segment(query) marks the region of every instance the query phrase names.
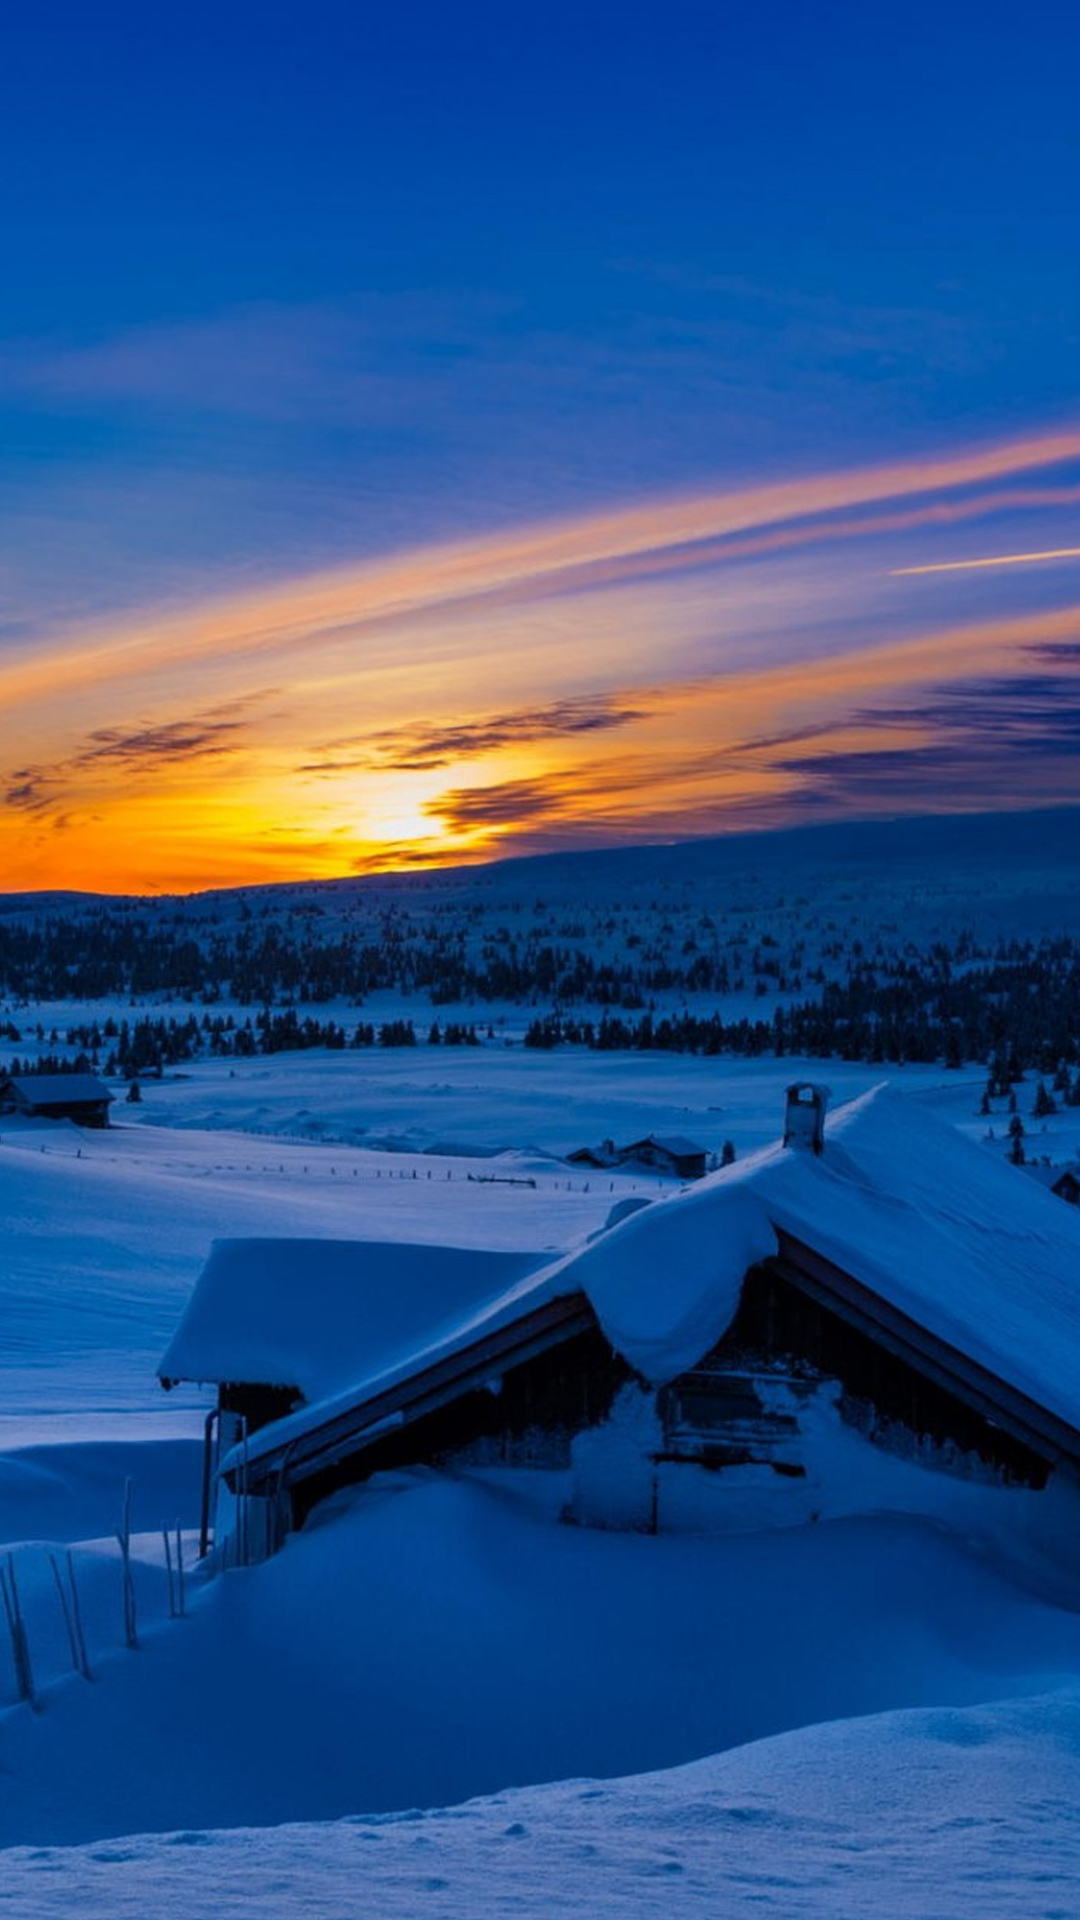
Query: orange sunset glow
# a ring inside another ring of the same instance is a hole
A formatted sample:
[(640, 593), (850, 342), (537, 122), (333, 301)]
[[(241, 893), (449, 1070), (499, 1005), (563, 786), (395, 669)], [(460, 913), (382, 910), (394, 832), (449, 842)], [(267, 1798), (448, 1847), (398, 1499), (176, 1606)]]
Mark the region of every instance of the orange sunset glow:
[[(965, 692), (1025, 685), (1035, 660), (1061, 674), (1074, 671), (1080, 610), (1068, 597), (1067, 546), (946, 561), (926, 551), (961, 521), (993, 545), (998, 530), (1069, 510), (1079, 491), (1064, 469), (1080, 460), (1080, 434), (1062, 433), (996, 445), (633, 506), (393, 554), (360, 565), (58, 630), (4, 656), (0, 671), (7, 748), (0, 839), (9, 888), (84, 887), (109, 891), (157, 891), (489, 859), (506, 852), (666, 838), (832, 817), (860, 798), (863, 812), (996, 804), (995, 757), (973, 740)], [(1054, 596), (991, 606), (963, 601), (959, 585), (932, 599), (919, 577), (991, 568), (1022, 558), (1047, 563)], [(1038, 777), (1024, 789), (1032, 805), (1046, 794)]]

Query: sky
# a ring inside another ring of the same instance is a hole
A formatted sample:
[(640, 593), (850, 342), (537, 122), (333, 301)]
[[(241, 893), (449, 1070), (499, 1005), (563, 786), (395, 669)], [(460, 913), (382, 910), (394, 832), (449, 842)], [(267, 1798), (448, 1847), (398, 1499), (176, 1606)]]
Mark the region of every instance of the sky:
[(397, 5), (77, 7), (64, 3), (5, 22), (0, 160), (0, 887), (152, 892), (357, 873), (849, 818), (1080, 802), (1080, 127), (1074, 103), (1080, 20), (1065, 6), (724, 5)]

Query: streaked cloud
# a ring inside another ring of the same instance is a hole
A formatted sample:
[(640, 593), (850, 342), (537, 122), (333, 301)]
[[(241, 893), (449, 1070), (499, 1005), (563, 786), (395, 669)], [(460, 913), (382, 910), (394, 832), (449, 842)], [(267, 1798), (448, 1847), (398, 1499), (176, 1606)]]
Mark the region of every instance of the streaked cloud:
[(222, 759), (237, 751), (247, 731), (247, 723), (238, 716), (245, 703), (235, 702), (223, 709), (158, 724), (100, 727), (90, 731), (82, 743), (64, 759), (12, 770), (7, 777), (11, 784), (3, 794), (4, 805), (38, 815), (58, 811), (67, 792), (83, 790), (104, 772), (113, 771), (127, 781), (168, 768), (185, 767)]
[(893, 577), (899, 577), (969, 571), (981, 569), (1062, 561), (1080, 558), (1080, 547), (1064, 547), (1039, 551), (1015, 553), (933, 563), (892, 569)]
[[(1031, 757), (1080, 641), (1080, 607), (1063, 599), (1069, 571), (1002, 578), (989, 601), (975, 577), (908, 582), (897, 575), (938, 565), (925, 547), (958, 521), (996, 527), (1000, 546), (1021, 519), (1054, 533), (1080, 501), (1080, 432), (1062, 431), (1008, 443), (596, 512), (387, 555), (382, 559), (57, 633), (49, 642), (16, 642), (0, 661), (0, 709), (21, 750), (4, 783), (0, 843), (10, 884), (57, 884), (72, 867), (101, 886), (169, 886), (310, 872), (329, 873), (493, 855), (505, 850), (704, 833), (862, 806), (958, 804), (963, 763), (981, 795), (993, 785), (993, 740)], [(998, 753), (998, 805), (1015, 774)], [(1009, 687), (1017, 693), (1016, 727), (1005, 728)]]
[(319, 751), (323, 757), (301, 764), (297, 772), (325, 774), (367, 769), (411, 771), (442, 767), (463, 760), (533, 743), (621, 728), (647, 717), (640, 703), (628, 704), (617, 695), (605, 694), (558, 701), (548, 706), (495, 715), (476, 720), (443, 723), (417, 722), (397, 728), (382, 729), (367, 737), (333, 742)]
[[(571, 590), (580, 583), (579, 570), (606, 567), (604, 586), (621, 583), (620, 565), (668, 549), (685, 549), (684, 564), (693, 565), (696, 545), (755, 528), (781, 527), (788, 522), (820, 518), (819, 537), (829, 538), (824, 516), (855, 506), (988, 485), (1008, 476), (1080, 460), (1080, 430), (1036, 437), (919, 462), (892, 463), (624, 509), (426, 549), (209, 604), (191, 615), (155, 616), (126, 631), (60, 640), (48, 650), (47, 668), (17, 651), (0, 669), (0, 693), (41, 682), (46, 671), (67, 675), (71, 681), (143, 667), (148, 643), (156, 648), (158, 664), (224, 654), (234, 658), (264, 656), (320, 635), (325, 641), (424, 614), (468, 609), (480, 599), (509, 592), (519, 604), (541, 586)], [(993, 496), (986, 496), (981, 511), (994, 511)]]
[(75, 757), (73, 765), (83, 768), (105, 763), (118, 765), (130, 770), (214, 757), (232, 751), (245, 725), (238, 721), (200, 719), (195, 721), (172, 721), (161, 725), (131, 728), (107, 727), (94, 730), (83, 752)]

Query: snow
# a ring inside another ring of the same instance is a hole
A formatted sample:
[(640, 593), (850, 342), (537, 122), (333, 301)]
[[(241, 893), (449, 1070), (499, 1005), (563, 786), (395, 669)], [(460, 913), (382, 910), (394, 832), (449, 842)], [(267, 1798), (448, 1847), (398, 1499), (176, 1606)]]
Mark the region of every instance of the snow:
[[(403, 1379), (419, 1365), (454, 1353), (554, 1297), (583, 1292), (614, 1348), (647, 1380), (659, 1385), (692, 1367), (721, 1339), (735, 1315), (747, 1270), (777, 1251), (776, 1228), (794, 1234), (907, 1316), (1076, 1428), (1080, 1428), (1080, 1393), (1073, 1359), (1080, 1341), (1080, 1214), (881, 1085), (831, 1116), (823, 1154), (774, 1146), (632, 1215), (484, 1305), (475, 1295), (459, 1319), (442, 1311), (413, 1351), (375, 1352), (369, 1366), (326, 1399), (267, 1427), (245, 1447), (252, 1462)], [(252, 1352), (244, 1378), (261, 1378)], [(387, 1277), (402, 1254), (387, 1249)]]
[(0, 1083), (4, 1090), (10, 1089), (27, 1100), (31, 1105), (96, 1103), (115, 1100), (115, 1096), (109, 1086), (94, 1074), (50, 1072), (31, 1076), (2, 1076)]
[(6, 1449), (0, 1456), (0, 1536), (7, 1545), (43, 1539), (53, 1543), (68, 1543), (109, 1536), (119, 1523), (123, 1488), (129, 1480), (135, 1488), (137, 1509), (148, 1508), (143, 1518), (161, 1524), (194, 1526), (198, 1521), (202, 1447), (200, 1432), (171, 1439), (156, 1426), (148, 1436), (129, 1433), (117, 1439), (63, 1441), (50, 1429), (47, 1443), (39, 1437), (32, 1444)]
[[(893, 1092), (832, 1116), (824, 1159), (773, 1151), (787, 1081), (815, 1075), (806, 1063), (547, 1058), (498, 1051), (436, 1063), (284, 1058), (147, 1086), (143, 1108), (107, 1134), (4, 1126), (0, 1140), (0, 1536), (14, 1551), (42, 1699), (37, 1713), (16, 1704), (0, 1619), (0, 1835), (6, 1915), (289, 1916), (548, 1915), (578, 1906), (591, 1914), (888, 1916), (935, 1920), (1073, 1920), (1080, 1906), (1080, 1589), (1075, 1496), (1055, 1481), (1045, 1495), (962, 1483), (878, 1453), (823, 1410), (807, 1444), (828, 1498), (815, 1523), (765, 1527), (760, 1492), (736, 1533), (615, 1534), (561, 1524), (570, 1477), (546, 1472), (399, 1473), (326, 1506), (272, 1563), (190, 1583), (188, 1619), (168, 1619), (159, 1527), (195, 1523), (203, 1392), (162, 1393), (154, 1375), (215, 1239), (352, 1240), (549, 1257), (499, 1298), (579, 1266), (600, 1312), (625, 1315), (618, 1337), (660, 1374), (730, 1313), (732, 1275), (769, 1223), (826, 1234), (829, 1255), (1013, 1377), (1063, 1395), (1076, 1336), (1064, 1275), (1078, 1272), (1071, 1210), (933, 1118), (935, 1110), (975, 1134), (981, 1078), (904, 1069)], [(544, 1155), (561, 1140), (662, 1129), (737, 1140), (737, 1166), (602, 1233), (614, 1206), (671, 1191), (653, 1177), (574, 1176)], [(71, 1542), (92, 1647), (93, 1685), (71, 1676), (48, 1556)], [(126, 1479), (134, 1482), (140, 1651), (123, 1649), (115, 1528)], [(662, 1246), (680, 1236), (708, 1265), (701, 1291), (666, 1292), (663, 1317), (624, 1278), (663, 1269)], [(412, 1112), (416, 1143), (517, 1146), (505, 1160), (394, 1153), (371, 1145)], [(825, 1077), (843, 1094), (866, 1094), (872, 1073), (830, 1061)], [(635, 1251), (618, 1290), (608, 1278), (619, 1242)], [(1072, 1148), (1075, 1115), (1061, 1115), (1046, 1138)], [(477, 1183), (469, 1172), (532, 1178), (535, 1187)], [(692, 1469), (677, 1497), (692, 1507), (702, 1489)]]
[(777, 1252), (776, 1236), (763, 1205), (750, 1190), (737, 1190), (727, 1197), (719, 1219), (714, 1192), (700, 1188), (637, 1213), (589, 1247), (564, 1271), (564, 1278), (583, 1288), (611, 1345), (646, 1379), (659, 1384), (687, 1370), (722, 1338), (737, 1309), (745, 1274), (751, 1265)]
[[(493, 1163), (446, 1160), (419, 1168), (416, 1156), (254, 1138), (229, 1130), (178, 1130), (150, 1125), (95, 1132), (40, 1123), (0, 1135), (0, 1220), (4, 1249), (0, 1272), (0, 1409), (25, 1422), (116, 1415), (120, 1426), (131, 1412), (171, 1421), (179, 1404), (207, 1404), (207, 1396), (179, 1389), (166, 1400), (156, 1373), (215, 1239), (275, 1235), (308, 1240), (380, 1237), (518, 1252), (559, 1248), (602, 1225), (612, 1202), (608, 1187), (548, 1176), (532, 1188), (470, 1183), (467, 1172)], [(639, 1183), (615, 1181), (616, 1192), (631, 1193)]]
[(323, 1400), (375, 1367), (381, 1372), (439, 1336), (548, 1262), (548, 1255), (374, 1241), (244, 1239), (217, 1241), (159, 1370), (164, 1381), (241, 1381), (297, 1388), (307, 1401)]
[[(785, 1086), (793, 1080), (821, 1077), (821, 1064), (799, 1059), (741, 1061), (688, 1055), (613, 1053), (568, 1047), (549, 1054), (520, 1046), (522, 1009), (516, 1009), (515, 1045), (488, 1043), (479, 1048), (416, 1048), (282, 1054), (269, 1059), (193, 1062), (178, 1074), (144, 1082), (140, 1107), (121, 1107), (126, 1128), (163, 1125), (173, 1130), (242, 1130), (254, 1136), (363, 1147), (373, 1151), (473, 1156), (537, 1149), (532, 1171), (558, 1175), (551, 1158), (605, 1138), (634, 1142), (652, 1134), (689, 1136), (713, 1153), (730, 1137), (741, 1156), (777, 1138), (782, 1124)], [(939, 1068), (905, 1066), (897, 1084), (934, 1101), (963, 1099), (964, 1119), (976, 1118), (986, 1071), (945, 1076)], [(830, 1060), (826, 1076), (839, 1103), (869, 1090), (881, 1079), (881, 1068)], [(593, 1188), (624, 1190), (618, 1173), (591, 1174)], [(1080, 1145), (1080, 1109), (1057, 1122)], [(410, 1002), (396, 1002), (380, 1011), (397, 1018), (410, 1012)]]
[(977, 1707), (910, 1709), (793, 1732), (688, 1766), (609, 1782), (583, 1779), (476, 1799), (447, 1811), (416, 1811), (254, 1831), (189, 1830), (74, 1848), (15, 1849), (4, 1855), (5, 1909), (11, 1920), (45, 1920), (77, 1910), (91, 1920), (142, 1920), (150, 1912), (188, 1920), (342, 1920), (343, 1914), (378, 1914), (381, 1920), (542, 1920), (574, 1910), (607, 1920), (661, 1913), (672, 1920), (747, 1920), (760, 1915), (792, 1920), (1075, 1920), (1080, 1869), (1080, 1688)]
[(842, 1107), (827, 1120), (824, 1153), (772, 1146), (708, 1177), (689, 1190), (666, 1196), (572, 1261), (562, 1276), (585, 1289), (611, 1341), (648, 1380), (661, 1383), (694, 1364), (722, 1335), (733, 1318), (746, 1268), (776, 1251), (775, 1228), (798, 1237), (906, 1315), (1076, 1427), (1080, 1427), (1080, 1388), (1074, 1359), (1080, 1343), (1080, 1214), (891, 1089), (881, 1085)]
[(883, 1086), (845, 1106), (828, 1121), (823, 1155), (772, 1150), (711, 1177), (708, 1186), (719, 1196), (746, 1187), (761, 1199), (774, 1225), (804, 1240), (892, 1305), (1073, 1426), (1080, 1427), (1080, 1386), (1074, 1361), (1080, 1342), (1080, 1214), (928, 1113)]
[(569, 1475), (491, 1470), (453, 1477), (424, 1470), (396, 1473), (334, 1500), (270, 1562), (198, 1583), (185, 1621), (167, 1620), (159, 1537), (139, 1541), (140, 1651), (121, 1647), (118, 1565), (101, 1547), (78, 1557), (88, 1583), (93, 1686), (68, 1676), (49, 1570), (31, 1547), (16, 1556), (43, 1698), (39, 1714), (20, 1707), (4, 1715), (0, 1844), (64, 1845), (141, 1830), (260, 1824), (454, 1804), (480, 1793), (583, 1775), (608, 1776), (679, 1764), (801, 1725), (909, 1706), (957, 1707), (1044, 1690), (1080, 1671), (1080, 1617), (1052, 1593), (1022, 1588), (950, 1531), (911, 1517), (869, 1515), (725, 1538), (609, 1533), (558, 1524)]

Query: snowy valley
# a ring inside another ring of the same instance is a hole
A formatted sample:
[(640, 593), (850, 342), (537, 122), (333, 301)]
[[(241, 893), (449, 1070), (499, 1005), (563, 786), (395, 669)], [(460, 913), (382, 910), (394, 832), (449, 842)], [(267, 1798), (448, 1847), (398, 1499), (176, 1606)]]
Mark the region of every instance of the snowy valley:
[[(1003, 1470), (868, 1433), (821, 1396), (801, 1431), (807, 1481), (673, 1464), (653, 1514), (622, 1528), (579, 1507), (593, 1429), (575, 1435), (568, 1457), (496, 1458), (475, 1445), (447, 1464), (403, 1460), (326, 1493), (269, 1559), (199, 1560), (204, 1430), (216, 1375), (163, 1388), (157, 1375), (215, 1242), (364, 1242), (406, 1247), (495, 1253), (562, 1300), (576, 1261), (605, 1336), (650, 1381), (678, 1376), (726, 1331), (725, 1317), (656, 1373), (619, 1318), (632, 1274), (673, 1306), (686, 1271), (717, 1266), (704, 1307), (715, 1315), (734, 1194), (869, 1283), (899, 1274), (906, 1290), (890, 1302), (1018, 1394), (1071, 1431), (1080, 1318), (1080, 1215), (1031, 1171), (1072, 1166), (1080, 1148), (1075, 1027), (1003, 1078), (991, 1058), (821, 1056), (525, 1042), (537, 1019), (603, 1019), (606, 1001), (540, 987), (450, 999), (401, 969), (364, 993), (240, 995), (232, 978), (143, 989), (130, 977), (36, 999), (7, 987), (8, 1062), (73, 1064), (79, 1028), (290, 1010), (301, 1021), (415, 1025), (418, 1043), (194, 1051), (114, 1073), (109, 1127), (0, 1115), (3, 1341), (0, 1351), (0, 1531), (8, 1608), (0, 1626), (0, 1827), (7, 1911), (21, 1920), (81, 1907), (88, 1915), (549, 1915), (575, 1902), (602, 1913), (993, 1916), (1071, 1920), (1080, 1910), (1080, 1502), (1064, 1436), (1050, 1471)], [(620, 977), (658, 1017), (757, 1018), (806, 998), (794, 962), (840, 981), (875, 943), (963, 977), (990, 944), (1061, 943), (1077, 936), (1071, 831), (993, 867), (989, 850), (913, 847), (894, 865), (823, 842), (819, 868), (800, 845), (696, 871), (692, 852), (631, 884), (617, 861), (380, 882), (381, 895), (414, 903), (418, 951), (443, 908), (496, 948), (507, 921), (586, 929), (570, 942), (608, 963), (594, 926), (630, 918), (655, 957), (652, 983)], [(303, 926), (308, 981), (319, 927), (334, 946), (344, 914), (333, 888), (147, 906), (140, 922), (175, 946), (176, 922)], [(682, 1137), (732, 1165), (688, 1186), (642, 1163), (570, 1164), (575, 1148)], [(787, 1087), (829, 1085), (828, 1137), (820, 1163), (780, 1146)], [(740, 924), (727, 990), (674, 976), (690, 926), (720, 956)], [(119, 1526), (129, 1489), (134, 1620), (125, 1614)], [(314, 1285), (295, 1299), (298, 1355), (317, 1309)], [(0, 926), (32, 929), (38, 909), (9, 899)], [(76, 930), (91, 903), (48, 906)], [(434, 1019), (479, 1040), (428, 1041)], [(1028, 1166), (1008, 1165), (1019, 1114)], [(440, 1353), (462, 1343), (451, 1314)]]

